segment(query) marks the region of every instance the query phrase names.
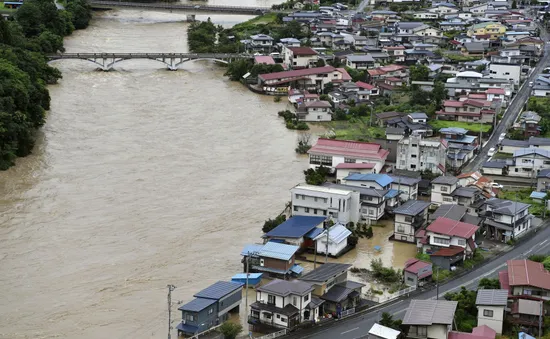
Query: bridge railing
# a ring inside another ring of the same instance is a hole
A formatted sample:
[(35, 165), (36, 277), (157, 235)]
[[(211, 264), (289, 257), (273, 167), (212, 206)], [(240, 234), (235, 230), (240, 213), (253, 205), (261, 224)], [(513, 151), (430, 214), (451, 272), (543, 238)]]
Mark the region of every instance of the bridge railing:
[(65, 53), (48, 56), (51, 59), (90, 59), (121, 58), (125, 59), (140, 58), (178, 58), (199, 59), (203, 58), (208, 59), (219, 59), (242, 58), (253, 58), (253, 55), (247, 54), (225, 53)]
[(89, 4), (108, 5), (114, 6), (143, 7), (157, 7), (178, 8), (212, 10), (245, 10), (256, 11), (254, 10), (267, 11), (272, 9), (268, 7), (256, 7), (234, 6), (225, 6), (227, 5), (220, 6), (204, 5), (182, 4), (167, 2), (144, 3), (138, 2), (123, 2), (117, 1), (95, 0), (88, 0)]

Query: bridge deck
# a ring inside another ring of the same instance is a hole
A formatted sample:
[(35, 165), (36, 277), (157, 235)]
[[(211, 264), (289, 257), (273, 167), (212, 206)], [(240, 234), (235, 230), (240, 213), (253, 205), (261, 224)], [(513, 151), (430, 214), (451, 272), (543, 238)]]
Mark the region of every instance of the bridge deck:
[(245, 14), (260, 14), (270, 12), (272, 9), (265, 7), (250, 7), (228, 6), (221, 6), (201, 5), (174, 3), (157, 2), (153, 3), (129, 2), (100, 0), (89, 0), (90, 5), (93, 7), (128, 7), (148, 9), (158, 9), (179, 10), (183, 10), (197, 12), (217, 12), (222, 13)]
[(156, 59), (171, 58), (194, 59), (232, 59), (253, 58), (253, 55), (245, 54), (214, 53), (213, 53), (65, 53), (61, 54), (51, 55), (47, 57), (52, 60), (61, 59), (103, 59), (107, 58), (120, 59)]

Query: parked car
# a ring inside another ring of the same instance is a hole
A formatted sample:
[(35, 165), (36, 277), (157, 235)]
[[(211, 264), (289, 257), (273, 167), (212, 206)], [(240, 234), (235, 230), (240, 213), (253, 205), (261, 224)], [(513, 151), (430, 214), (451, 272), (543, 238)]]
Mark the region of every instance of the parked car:
[(503, 134), (500, 134), (498, 141), (499, 143), (503, 141), (505, 139), (506, 135), (506, 133), (501, 133)]
[(492, 148), (490, 148), (487, 154), (490, 157), (494, 156), (496, 152), (496, 150), (493, 146)]
[(529, 83), (529, 87), (533, 87), (534, 83), (532, 81), (530, 82)]
[(494, 182), (493, 182), (489, 184), (491, 185), (490, 186), (493, 188), (495, 188), (502, 189), (504, 186), (498, 183)]

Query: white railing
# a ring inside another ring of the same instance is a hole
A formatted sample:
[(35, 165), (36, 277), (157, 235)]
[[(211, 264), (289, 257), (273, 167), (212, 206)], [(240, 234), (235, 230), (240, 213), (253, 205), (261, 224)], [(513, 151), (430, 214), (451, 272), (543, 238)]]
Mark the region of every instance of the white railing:
[(398, 291), (388, 296), (386, 300), (387, 301), (397, 298), (401, 296), (412, 292), (416, 290), (417, 288), (416, 286), (412, 286)]
[(254, 339), (271, 339), (276, 338), (281, 336), (286, 335), (287, 331), (288, 330), (284, 329), (282, 330), (277, 332), (271, 333)]
[(352, 308), (341, 312), (340, 317), (340, 319), (344, 318), (351, 315), (355, 313), (355, 308)]
[(204, 335), (215, 330), (223, 325), (223, 323), (218, 325), (217, 325), (206, 330), (202, 332), (198, 333), (188, 339), (198, 339), (199, 337)]

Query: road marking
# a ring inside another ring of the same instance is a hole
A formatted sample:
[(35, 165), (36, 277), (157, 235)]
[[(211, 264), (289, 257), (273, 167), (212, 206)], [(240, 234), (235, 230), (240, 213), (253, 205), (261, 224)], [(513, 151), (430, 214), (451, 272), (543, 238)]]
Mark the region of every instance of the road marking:
[(343, 332), (341, 332), (341, 335), (347, 334), (348, 333), (359, 329), (359, 327), (357, 327)]

